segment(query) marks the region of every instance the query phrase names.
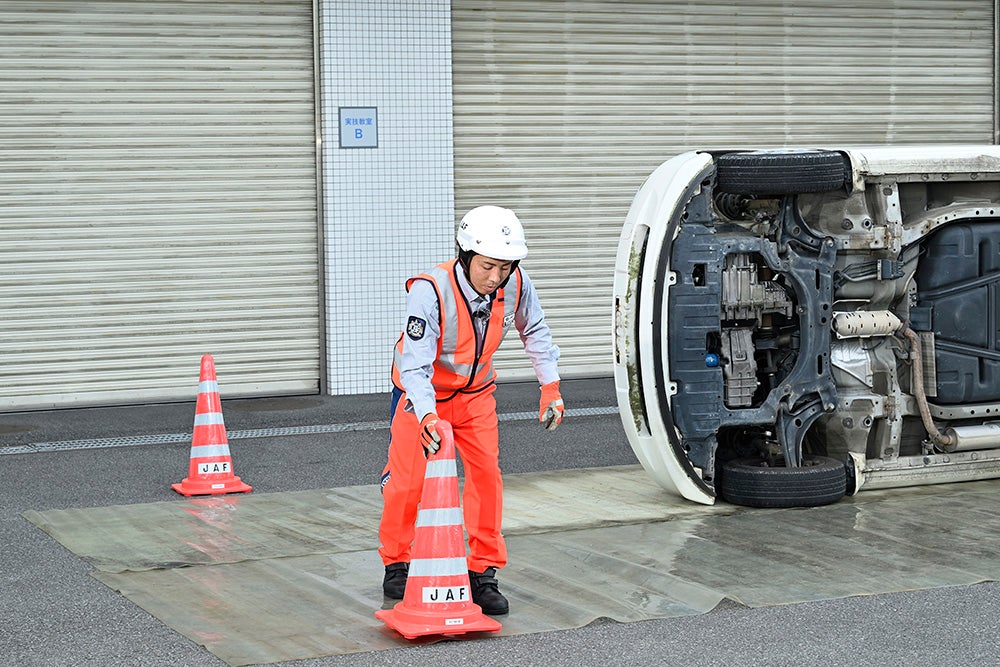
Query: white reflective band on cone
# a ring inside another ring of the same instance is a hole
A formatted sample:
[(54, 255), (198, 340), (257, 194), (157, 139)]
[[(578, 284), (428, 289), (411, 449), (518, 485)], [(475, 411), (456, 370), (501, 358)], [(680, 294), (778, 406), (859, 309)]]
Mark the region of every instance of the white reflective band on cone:
[(209, 380), (205, 381), (199, 382), (199, 393), (218, 393), (218, 384), (216, 380)]
[(467, 564), (467, 560), (463, 557), (458, 557), (454, 558), (443, 558), (415, 559), (411, 561), (408, 573), (408, 577), (437, 577), (467, 575), (468, 571)]
[(230, 456), (230, 451), (227, 444), (218, 444), (214, 445), (192, 446), (190, 458), (204, 458), (226, 456)]
[(463, 525), (463, 516), (460, 508), (438, 508), (434, 509), (419, 510), (416, 523), (416, 527), (446, 527), (450, 526)]
[(194, 426), (201, 426), (208, 425), (223, 424), (223, 415), (219, 412), (212, 412), (208, 413), (195, 414)]
[(428, 461), (425, 474), (425, 478), (432, 478), (453, 476), (457, 477), (457, 465), (455, 459), (434, 460)]

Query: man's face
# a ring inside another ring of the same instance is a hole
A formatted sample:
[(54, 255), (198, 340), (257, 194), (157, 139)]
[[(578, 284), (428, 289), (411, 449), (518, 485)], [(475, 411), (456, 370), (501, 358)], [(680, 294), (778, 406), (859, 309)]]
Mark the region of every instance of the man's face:
[(513, 261), (495, 259), (480, 255), (474, 255), (471, 259), (469, 265), (469, 280), (472, 287), (481, 295), (487, 295), (493, 292), (506, 280), (510, 273), (513, 265)]

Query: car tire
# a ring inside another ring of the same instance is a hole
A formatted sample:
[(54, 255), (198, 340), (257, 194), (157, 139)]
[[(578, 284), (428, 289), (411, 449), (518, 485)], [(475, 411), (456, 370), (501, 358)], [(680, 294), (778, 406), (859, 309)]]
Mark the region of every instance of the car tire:
[(843, 154), (831, 151), (805, 150), (800, 151), (744, 152), (727, 153), (719, 156), (716, 163), (717, 191), (750, 195), (770, 195), (799, 194), (834, 191), (846, 187), (851, 172), (848, 160)]
[(733, 504), (762, 508), (810, 507), (834, 503), (846, 495), (846, 468), (843, 462), (829, 457), (812, 456), (803, 458), (803, 465), (799, 467), (771, 467), (763, 460), (750, 458), (736, 459), (723, 464), (719, 491), (723, 498)]

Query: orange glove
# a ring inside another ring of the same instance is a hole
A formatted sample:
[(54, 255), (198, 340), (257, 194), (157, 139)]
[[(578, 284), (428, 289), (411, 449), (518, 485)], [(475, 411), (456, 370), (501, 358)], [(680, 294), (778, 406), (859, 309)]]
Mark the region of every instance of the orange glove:
[(420, 442), (425, 451), (425, 457), (429, 455), (437, 452), (440, 446), (441, 438), (436, 429), (436, 424), (439, 418), (435, 413), (429, 413), (423, 417), (420, 423), (421, 428), (420, 433)]
[(541, 386), (541, 392), (539, 420), (544, 426), (549, 431), (555, 430), (562, 420), (564, 415), (564, 404), (559, 389), (559, 380)]

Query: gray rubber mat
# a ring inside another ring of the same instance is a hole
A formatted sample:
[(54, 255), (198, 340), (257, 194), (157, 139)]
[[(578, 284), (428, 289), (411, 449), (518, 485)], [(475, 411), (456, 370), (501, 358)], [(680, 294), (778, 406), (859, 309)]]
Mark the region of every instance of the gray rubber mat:
[[(639, 466), (622, 467), (507, 476), (505, 529), (512, 561), (500, 574), (501, 585), (511, 602), (511, 615), (502, 618), (502, 636), (574, 628), (604, 617), (623, 622), (704, 613), (727, 598), (753, 607), (841, 597), (973, 583), (1000, 578), (1000, 495), (995, 481), (867, 493), (821, 509), (751, 510), (723, 504), (707, 508), (671, 498), (650, 482)], [(24, 513), (26, 517), (97, 568), (97, 578), (231, 665), (264, 663), (412, 645), (372, 616), (384, 603), (380, 590), (382, 568), (374, 547), (380, 505), (377, 486), (188, 499), (168, 503)]]

